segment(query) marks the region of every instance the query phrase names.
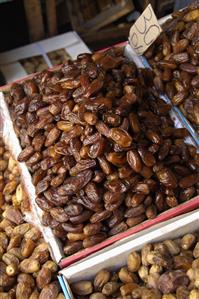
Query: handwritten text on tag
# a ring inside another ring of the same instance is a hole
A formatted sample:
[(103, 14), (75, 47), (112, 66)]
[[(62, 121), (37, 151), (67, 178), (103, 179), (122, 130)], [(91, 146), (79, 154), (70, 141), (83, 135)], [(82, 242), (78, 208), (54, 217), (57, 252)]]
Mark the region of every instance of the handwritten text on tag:
[(155, 40), (158, 37), (162, 30), (159, 24), (152, 7), (150, 3), (142, 14), (137, 20), (131, 28), (130, 31), (129, 36), (129, 40), (130, 44), (136, 52), (138, 55), (142, 55), (147, 49)]

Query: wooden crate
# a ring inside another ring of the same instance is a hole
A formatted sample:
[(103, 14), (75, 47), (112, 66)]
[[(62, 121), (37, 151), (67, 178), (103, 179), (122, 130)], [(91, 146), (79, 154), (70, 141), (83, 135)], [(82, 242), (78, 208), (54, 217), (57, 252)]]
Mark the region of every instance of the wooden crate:
[[(95, 15), (93, 11), (93, 18), (85, 20), (85, 16), (83, 16), (81, 9), (82, 5), (86, 3), (88, 8), (88, 0), (84, 0), (80, 1), (76, 0), (68, 0), (67, 3), (70, 19), (73, 29), (81, 33), (87, 32), (88, 31), (92, 32), (104, 27), (117, 20), (123, 16), (133, 11), (134, 9), (134, 5), (132, 0), (122, 0), (106, 1), (102, 1), (101, 6), (99, 5), (96, 6), (96, 10), (99, 12)], [(110, 2), (111, 6), (107, 6), (107, 8), (103, 10), (103, 5), (109, 4), (107, 3)], [(91, 1), (91, 4), (96, 4), (99, 2)], [(88, 10), (87, 13), (88, 15)]]
[[(32, 1), (23, 0), (24, 7), (28, 26), (29, 34), (30, 41), (35, 41), (40, 40), (44, 38), (46, 34), (43, 17), (43, 12), (40, 0), (30, 0)], [(45, 1), (46, 7), (45, 5), (46, 10), (45, 15), (46, 13), (47, 29), (47, 35), (49, 36), (53, 36), (57, 34), (57, 26), (56, 5), (56, 1), (54, 0), (47, 0)]]
[(114, 3), (114, 1), (112, 0), (99, 0), (97, 1), (98, 5), (99, 8), (101, 12), (102, 11), (103, 11), (110, 8)]

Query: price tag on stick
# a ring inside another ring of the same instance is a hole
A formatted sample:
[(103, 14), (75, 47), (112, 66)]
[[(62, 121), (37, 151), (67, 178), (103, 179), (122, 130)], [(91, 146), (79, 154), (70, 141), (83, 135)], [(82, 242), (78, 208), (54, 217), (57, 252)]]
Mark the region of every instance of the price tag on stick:
[(162, 31), (154, 12), (152, 7), (150, 3), (142, 14), (137, 20), (131, 28), (130, 30), (129, 37), (129, 41), (131, 46), (135, 51), (138, 55), (142, 55), (147, 49), (156, 39), (160, 34)]

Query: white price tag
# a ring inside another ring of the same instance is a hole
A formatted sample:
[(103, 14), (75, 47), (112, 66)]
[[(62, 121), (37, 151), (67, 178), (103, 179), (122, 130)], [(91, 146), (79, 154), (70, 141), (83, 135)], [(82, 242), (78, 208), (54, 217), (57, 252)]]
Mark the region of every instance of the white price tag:
[(142, 14), (137, 20), (131, 28), (130, 31), (129, 36), (129, 40), (130, 44), (134, 50), (135, 50), (138, 55), (142, 55), (147, 49), (156, 39), (162, 31), (154, 12), (152, 7), (150, 3)]

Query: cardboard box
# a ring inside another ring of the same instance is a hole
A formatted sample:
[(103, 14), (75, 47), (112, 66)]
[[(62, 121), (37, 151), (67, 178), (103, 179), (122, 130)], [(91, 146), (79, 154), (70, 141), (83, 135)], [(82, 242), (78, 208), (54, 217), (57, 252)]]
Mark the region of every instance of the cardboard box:
[[(43, 69), (39, 69), (39, 66), (37, 66), (33, 69), (30, 68), (30, 63), (36, 63), (38, 59), (43, 61), (44, 67), (45, 69), (53, 67), (56, 64), (60, 64), (65, 61), (59, 62), (60, 60), (53, 59), (51, 55), (56, 56), (56, 51), (62, 51), (62, 58), (64, 54), (65, 60), (71, 59), (75, 59), (79, 53), (90, 52), (89, 48), (86, 45), (81, 39), (75, 31), (71, 31), (54, 37), (43, 40), (21, 47), (11, 50), (6, 52), (0, 53), (0, 68), (7, 82), (9, 83), (25, 77), (29, 74)], [(28, 65), (30, 70), (28, 72)]]
[(107, 269), (112, 271), (116, 270), (125, 265), (127, 258), (131, 251), (140, 251), (143, 246), (148, 243), (153, 243), (161, 241), (168, 239), (174, 239), (184, 235), (198, 230), (199, 224), (199, 209), (197, 211), (190, 213), (185, 216), (181, 216), (170, 220), (161, 224), (158, 224), (153, 227), (128, 238), (128, 239), (118, 242), (106, 249), (101, 250), (97, 255), (93, 255), (88, 258), (74, 264), (60, 271), (58, 277), (63, 290), (64, 294), (67, 299), (75, 299), (70, 288), (71, 283), (83, 280), (91, 279), (102, 269)]

